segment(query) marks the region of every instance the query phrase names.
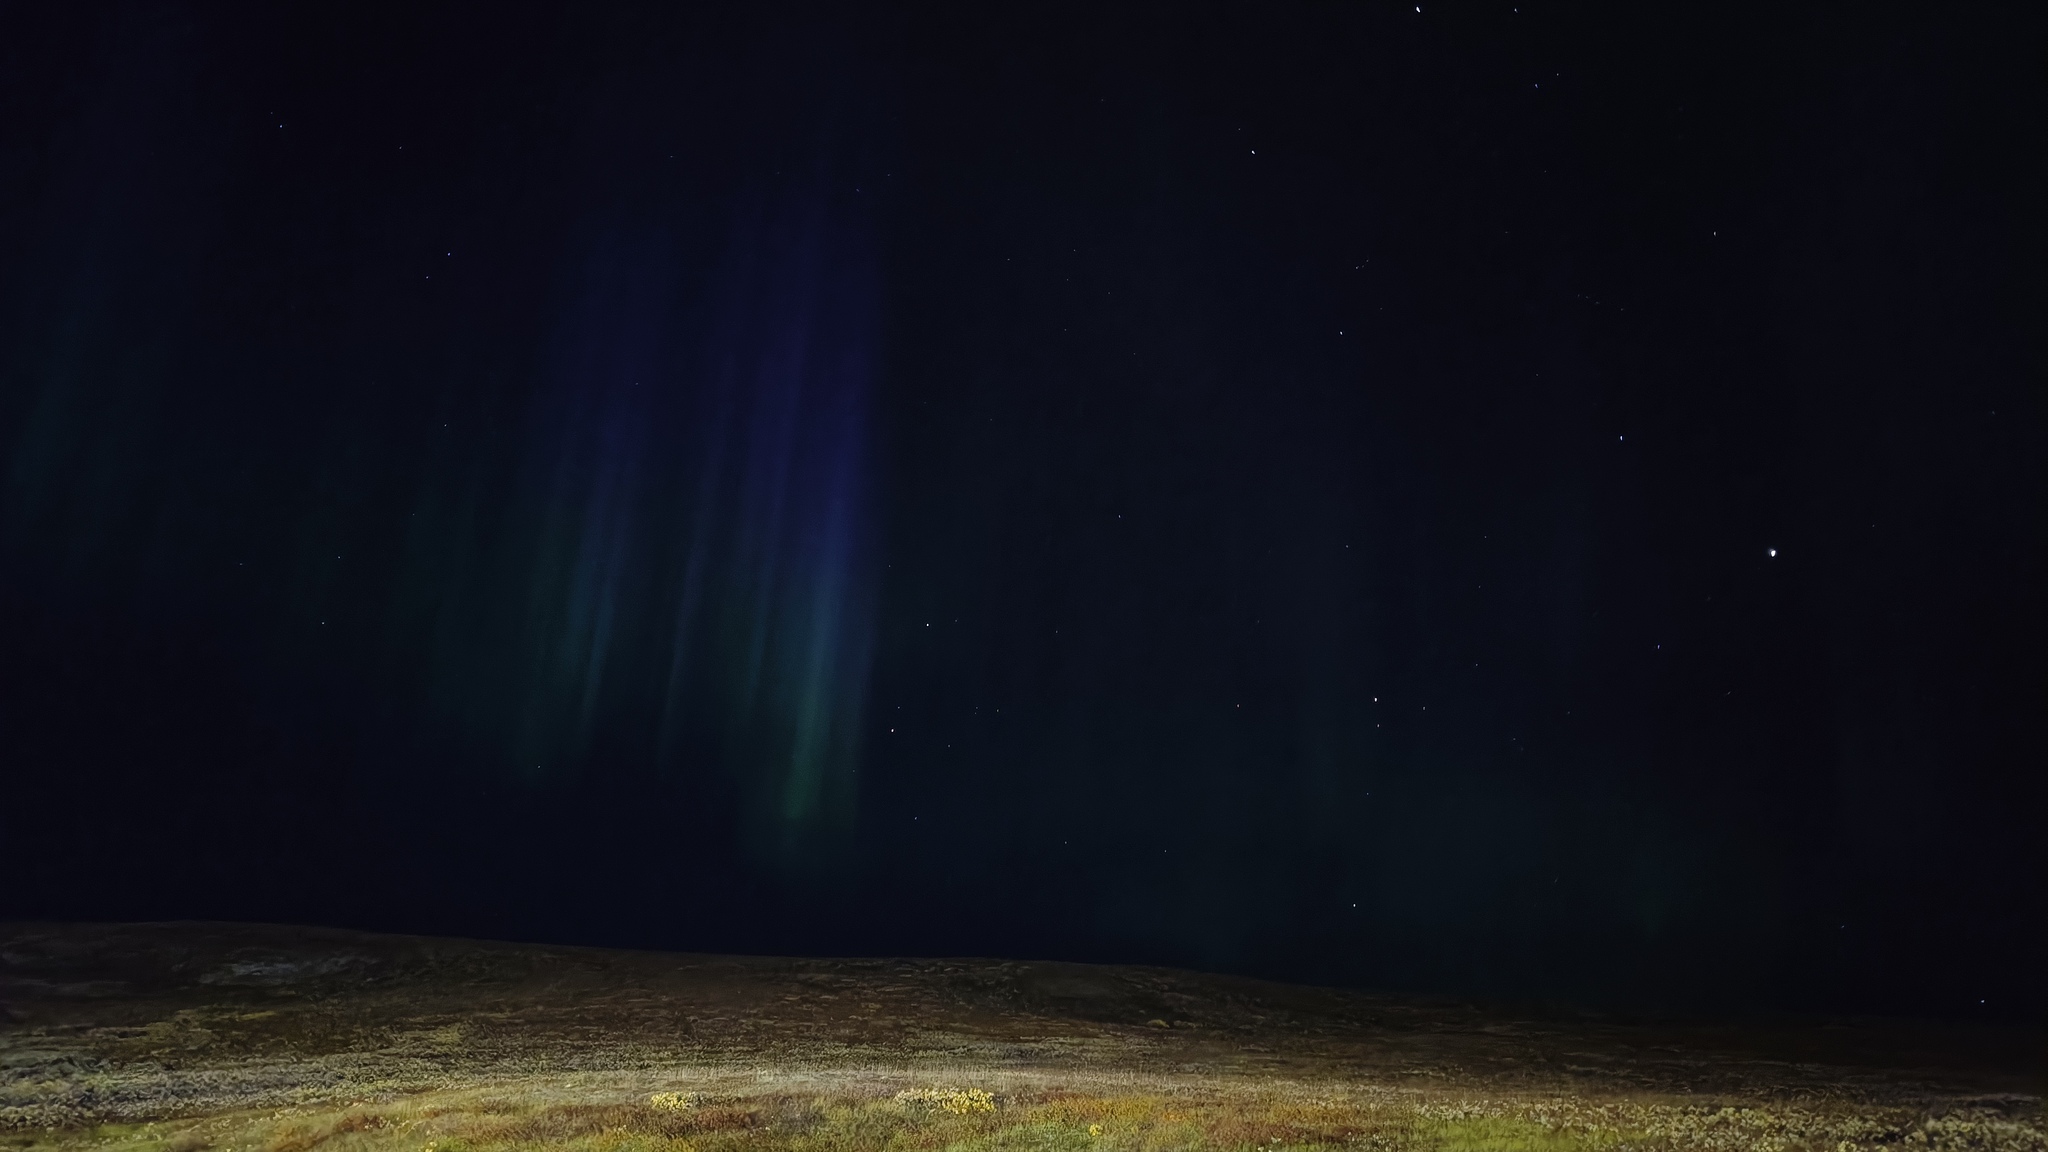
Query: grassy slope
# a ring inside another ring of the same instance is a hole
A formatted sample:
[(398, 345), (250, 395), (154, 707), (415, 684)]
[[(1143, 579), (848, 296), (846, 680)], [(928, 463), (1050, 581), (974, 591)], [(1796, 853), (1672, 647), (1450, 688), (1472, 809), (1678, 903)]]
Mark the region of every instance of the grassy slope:
[(2040, 1115), (2037, 1035), (1927, 1026), (1658, 1025), (1501, 1011), (1162, 970), (973, 960), (788, 960), (555, 949), (250, 925), (0, 926), (0, 1144), (183, 1152), (214, 1146), (262, 1152), (482, 1152), (543, 1145), (597, 1150), (955, 1148), (1187, 1149), (1192, 1148), (1955, 1148), (2048, 1149)]

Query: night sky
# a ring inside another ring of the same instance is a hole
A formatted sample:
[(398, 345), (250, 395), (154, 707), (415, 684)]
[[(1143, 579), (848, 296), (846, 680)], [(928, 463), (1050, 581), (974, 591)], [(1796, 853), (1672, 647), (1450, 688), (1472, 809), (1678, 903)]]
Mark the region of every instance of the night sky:
[(2043, 316), (2044, 16), (2032, 5), (1740, 12), (1722, 5), (1567, 7), (1536, 3), (600, 8), (4, 4), (0, 29), (0, 917), (256, 919), (557, 942), (744, 952), (983, 955), (1161, 963), (1394, 990), (1719, 1012), (1777, 1009), (2037, 1016), (2044, 1008)]

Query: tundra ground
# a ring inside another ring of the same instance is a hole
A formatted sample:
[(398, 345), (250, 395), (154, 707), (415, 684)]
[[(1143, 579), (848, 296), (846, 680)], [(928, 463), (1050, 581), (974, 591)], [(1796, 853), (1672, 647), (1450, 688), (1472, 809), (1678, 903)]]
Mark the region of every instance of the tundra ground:
[(1890, 1022), (1637, 1022), (1587, 1014), (1513, 1011), (1164, 970), (985, 960), (774, 959), (549, 948), (248, 924), (0, 925), (0, 1148), (144, 1152), (496, 1152), (549, 1146), (603, 1152), (912, 1149), (1070, 1149), (1080, 1152), (1186, 1149), (2002, 1149), (2048, 1152), (2040, 1108), (2040, 1036), (2019, 1030)]

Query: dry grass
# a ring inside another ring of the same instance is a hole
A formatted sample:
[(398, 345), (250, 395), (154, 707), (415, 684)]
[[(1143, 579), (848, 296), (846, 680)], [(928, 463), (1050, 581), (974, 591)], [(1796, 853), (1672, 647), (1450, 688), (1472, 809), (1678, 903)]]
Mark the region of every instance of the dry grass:
[(506, 1152), (543, 1148), (598, 1152), (863, 1152), (867, 1150), (1033, 1150), (1083, 1152), (1346, 1149), (1542, 1152), (1707, 1149), (1813, 1152), (1946, 1149), (1992, 1152), (2039, 1152), (2048, 1147), (2038, 1126), (1979, 1109), (1934, 1116), (1840, 1108), (1710, 1109), (1650, 1101), (1609, 1101), (1594, 1105), (1570, 1098), (1513, 1100), (1446, 1093), (1353, 1092), (1220, 1084), (1138, 1091), (1060, 1086), (989, 1088), (926, 1085), (904, 1089), (879, 1081), (843, 1082), (827, 1093), (766, 1090), (737, 1094), (669, 1088), (647, 1095), (592, 1083), (573, 1086), (541, 1082), (423, 1093), (371, 1104), (234, 1113), (134, 1125), (106, 1125), (0, 1135), (0, 1147), (25, 1150), (128, 1152)]
[(0, 928), (0, 1152), (509, 1152), (545, 1148), (598, 1152), (1179, 1152), (1305, 1149), (1711, 1152), (2046, 1152), (2036, 1065), (2013, 1037), (1979, 1031), (1676, 1027), (1512, 1015), (1444, 1002), (1420, 1002), (1153, 970), (979, 961), (774, 960), (552, 950), (254, 927)]

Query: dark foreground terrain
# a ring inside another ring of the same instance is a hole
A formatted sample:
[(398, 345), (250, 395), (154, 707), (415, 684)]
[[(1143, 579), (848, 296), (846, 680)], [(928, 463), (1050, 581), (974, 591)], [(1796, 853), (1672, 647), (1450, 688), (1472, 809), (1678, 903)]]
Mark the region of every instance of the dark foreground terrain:
[(2029, 1031), (1900, 1023), (1706, 1025), (1633, 1023), (1593, 1016), (1543, 1016), (1156, 969), (976, 960), (797, 960), (550, 948), (271, 926), (182, 923), (135, 925), (0, 924), (0, 1146), (268, 1152), (483, 1152), (543, 1145), (621, 1152), (739, 1149), (1147, 1149), (1348, 1147), (1402, 1149), (2048, 1149), (2041, 1116), (2040, 1036)]

